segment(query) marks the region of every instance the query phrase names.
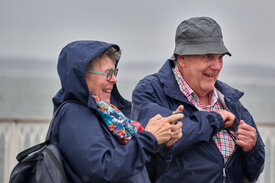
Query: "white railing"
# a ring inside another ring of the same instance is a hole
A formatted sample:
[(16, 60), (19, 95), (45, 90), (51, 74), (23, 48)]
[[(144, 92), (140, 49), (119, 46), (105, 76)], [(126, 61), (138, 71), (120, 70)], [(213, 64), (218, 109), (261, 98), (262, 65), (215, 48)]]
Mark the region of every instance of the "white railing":
[(30, 119), (0, 118), (0, 183), (8, 183), (10, 174), (13, 168), (17, 164), (16, 156), (19, 152), (26, 148), (45, 140), (45, 138), (50, 120), (46, 119)]
[(275, 181), (275, 132), (275, 122), (271, 123), (258, 123), (257, 126), (260, 132), (260, 133), (265, 145), (265, 157), (266, 157), (265, 161), (265, 165), (263, 173), (261, 174), (259, 180), (256, 182), (261, 183), (274, 183)]
[[(24, 149), (38, 143), (44, 141), (47, 131), (50, 119), (43, 119), (9, 118), (0, 118), (0, 183), (7, 183), (9, 179), (10, 173), (13, 168), (17, 162), (15, 158), (18, 153)], [(260, 183), (275, 183), (275, 132), (274, 134), (275, 126), (275, 122), (272, 123), (257, 123), (258, 128), (261, 134), (263, 140), (266, 146), (266, 156), (265, 167), (264, 171), (257, 182)]]

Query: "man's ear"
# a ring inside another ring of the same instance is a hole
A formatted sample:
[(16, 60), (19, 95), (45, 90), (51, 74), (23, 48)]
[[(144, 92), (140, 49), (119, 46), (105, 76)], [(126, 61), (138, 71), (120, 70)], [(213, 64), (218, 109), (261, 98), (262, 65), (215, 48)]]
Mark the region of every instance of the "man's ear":
[(185, 61), (184, 56), (177, 55), (176, 57), (177, 59), (177, 63), (178, 67), (185, 67)]

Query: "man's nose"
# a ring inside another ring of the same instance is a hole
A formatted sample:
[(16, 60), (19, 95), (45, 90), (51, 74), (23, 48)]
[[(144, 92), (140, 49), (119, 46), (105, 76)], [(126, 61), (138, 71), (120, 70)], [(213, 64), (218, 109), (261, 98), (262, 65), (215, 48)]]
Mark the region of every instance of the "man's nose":
[(211, 62), (211, 68), (215, 70), (221, 70), (222, 68), (223, 62), (220, 58), (216, 58), (212, 61), (214, 62)]

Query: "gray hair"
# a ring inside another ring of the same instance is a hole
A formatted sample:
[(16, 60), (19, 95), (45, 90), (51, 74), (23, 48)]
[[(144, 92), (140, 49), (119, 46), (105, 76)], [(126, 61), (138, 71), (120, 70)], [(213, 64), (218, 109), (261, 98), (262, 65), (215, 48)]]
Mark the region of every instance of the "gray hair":
[(93, 68), (94, 64), (100, 59), (105, 56), (107, 56), (111, 58), (115, 63), (116, 66), (116, 62), (118, 62), (121, 56), (121, 51), (116, 49), (117, 48), (111, 47), (108, 48), (103, 52), (99, 55), (91, 60), (87, 67), (86, 71), (92, 68)]
[(107, 56), (116, 61), (120, 61), (119, 60), (121, 56), (121, 51), (114, 48), (114, 47), (110, 47), (102, 53), (102, 57), (103, 55)]

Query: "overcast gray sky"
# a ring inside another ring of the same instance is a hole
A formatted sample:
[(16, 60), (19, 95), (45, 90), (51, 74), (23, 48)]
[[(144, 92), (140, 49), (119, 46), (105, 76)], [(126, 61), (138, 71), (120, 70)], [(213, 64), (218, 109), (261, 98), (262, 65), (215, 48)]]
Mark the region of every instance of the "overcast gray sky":
[(233, 56), (229, 58), (232, 62), (257, 63), (265, 64), (275, 66), (275, 61), (273, 57), (275, 49), (275, 25), (274, 21), (275, 15), (275, 1), (269, 0), (254, 1), (248, 0), (232, 0), (228, 1), (218, 0), (142, 0), (135, 1), (127, 0), (117, 0), (113, 1), (109, 0), (0, 0), (0, 57), (23, 58), (33, 58), (39, 60), (56, 60), (61, 49), (68, 43), (75, 40), (86, 39), (101, 40), (118, 44), (122, 48), (123, 52), (122, 59), (125, 60), (133, 59), (146, 62), (150, 59), (163, 61), (171, 56), (174, 48), (174, 38), (176, 29), (179, 23), (185, 19), (196, 16), (209, 16), (213, 18), (221, 25), (224, 36), (225, 43)]

